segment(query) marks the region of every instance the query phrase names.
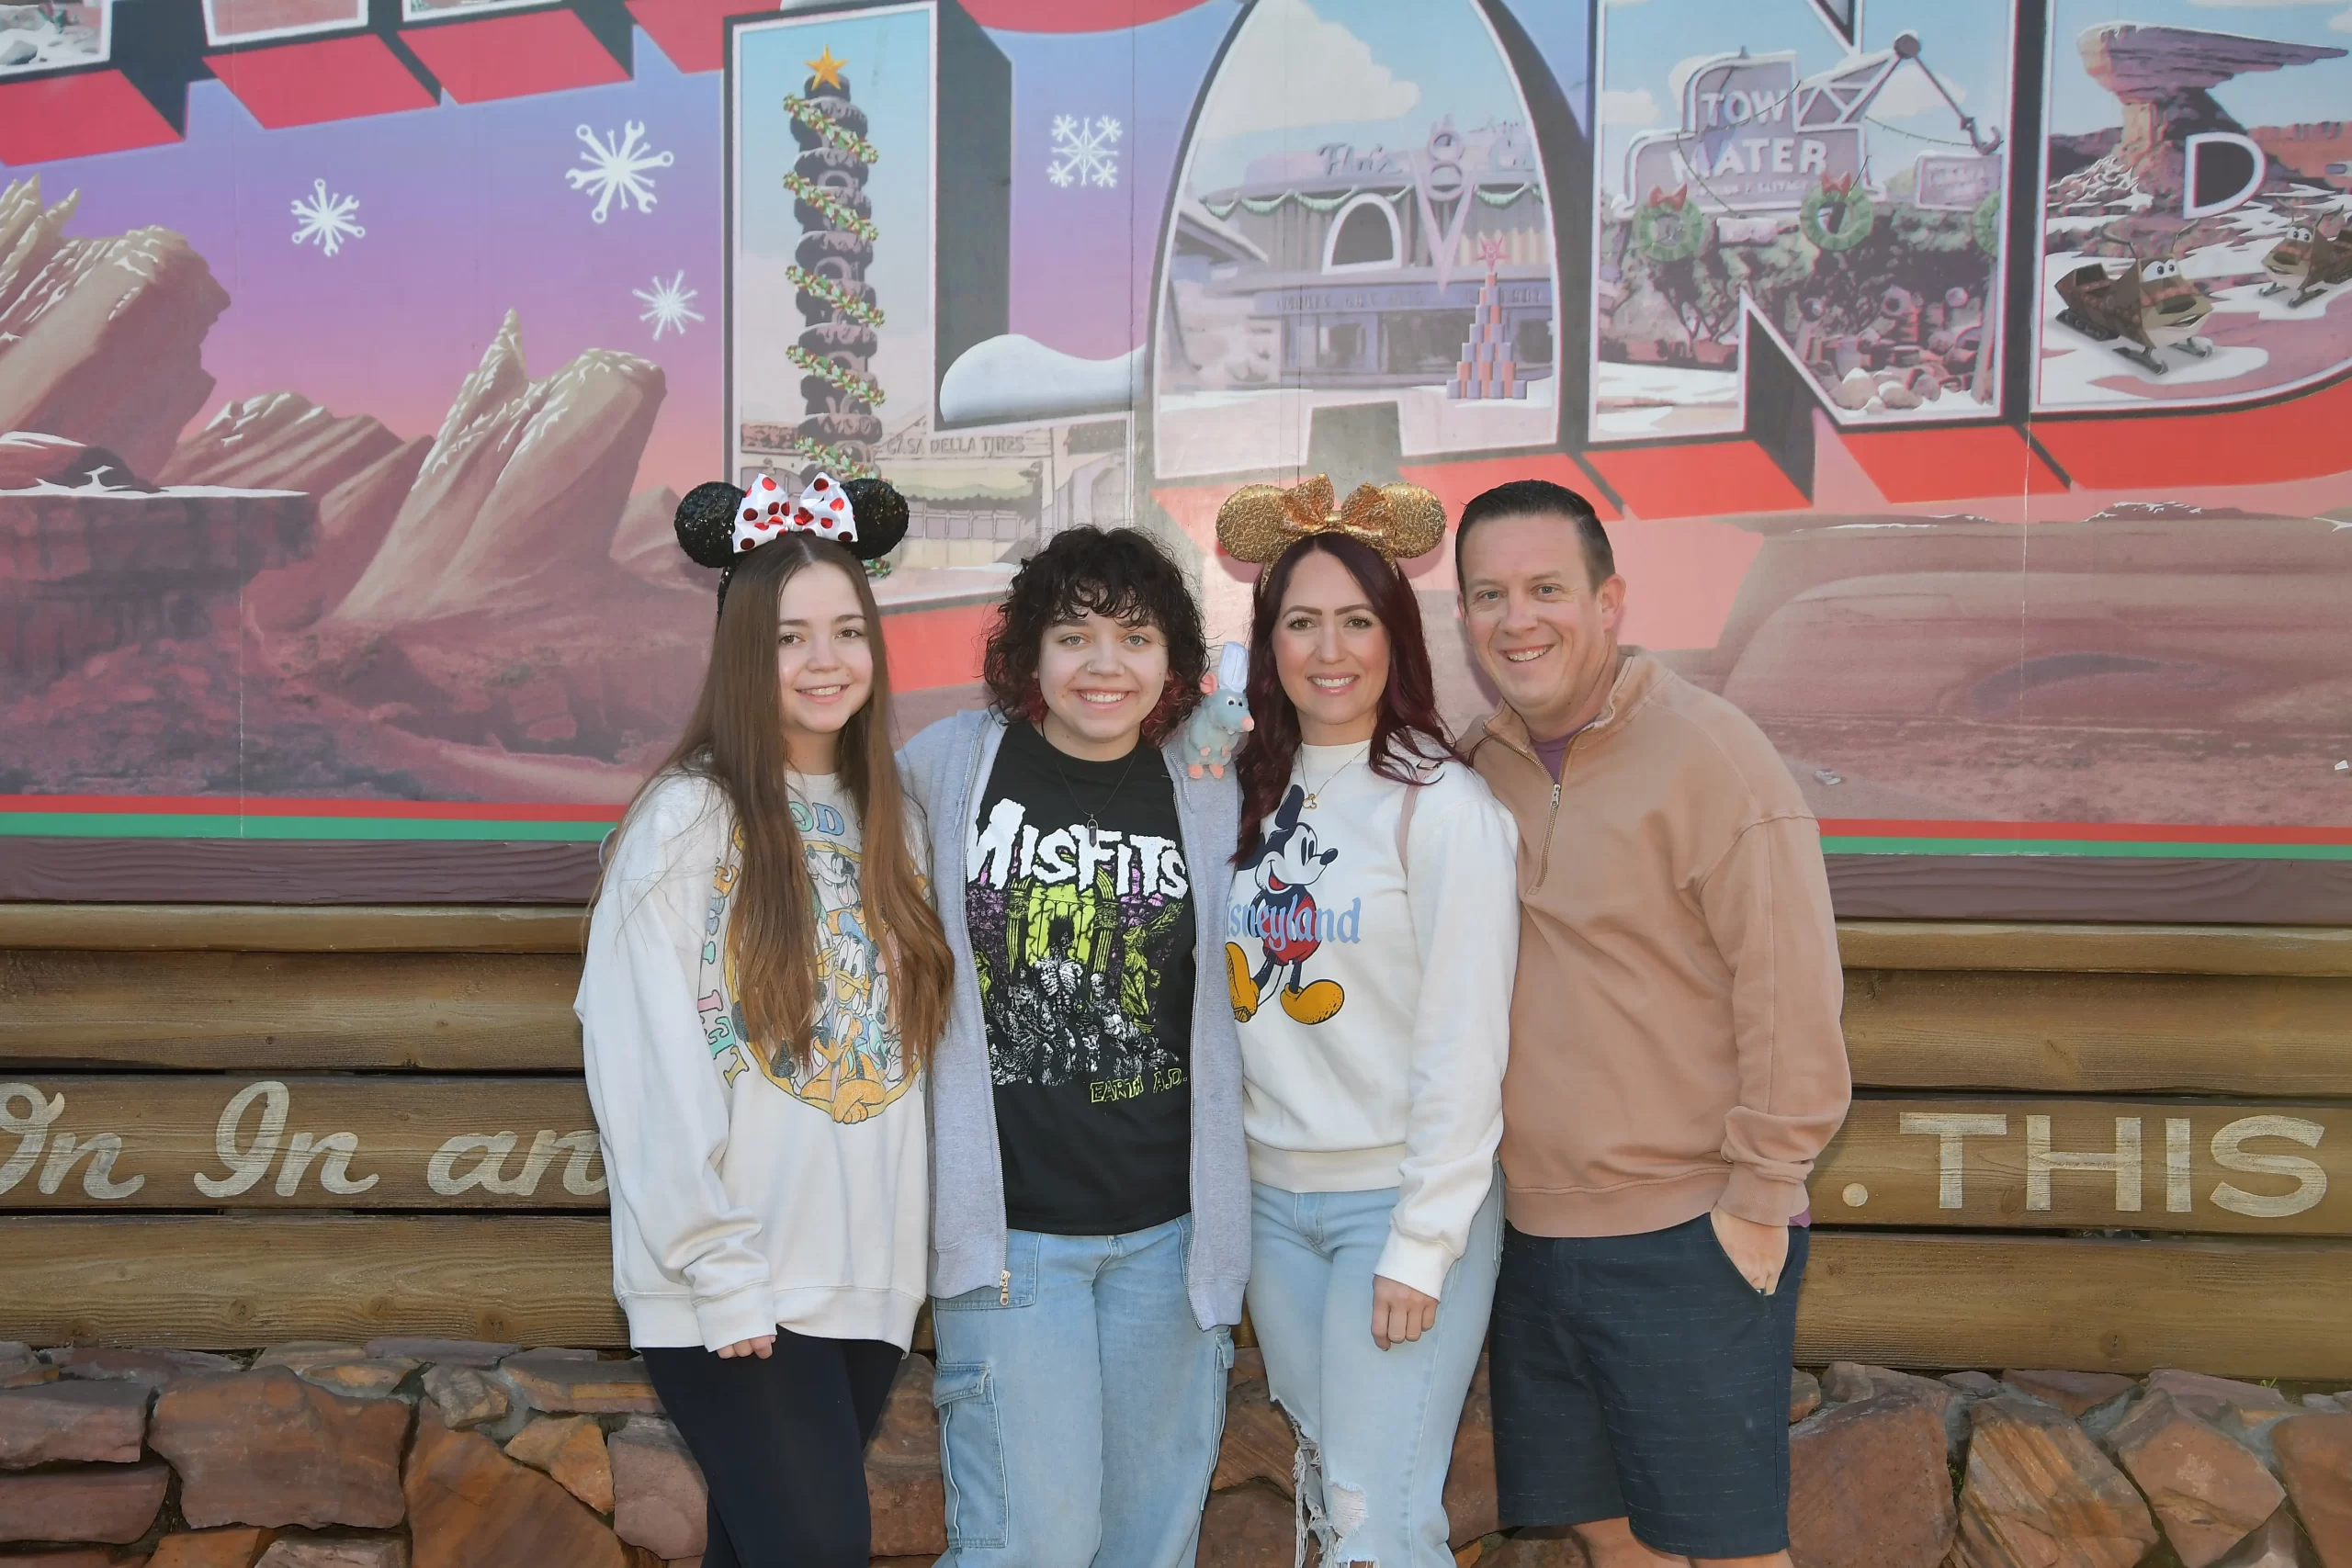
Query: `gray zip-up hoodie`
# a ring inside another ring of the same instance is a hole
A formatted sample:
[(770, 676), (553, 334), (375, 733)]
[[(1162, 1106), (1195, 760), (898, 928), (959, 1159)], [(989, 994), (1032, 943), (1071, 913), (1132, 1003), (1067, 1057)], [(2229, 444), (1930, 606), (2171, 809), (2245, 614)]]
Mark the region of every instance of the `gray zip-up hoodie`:
[[(929, 726), (908, 743), (899, 759), (905, 786), (928, 816), (934, 893), (944, 931), (956, 962), (948, 1021), (929, 1071), (933, 1144), (932, 1292), (941, 1298), (1001, 1285), (1005, 1269), (1007, 1227), (989, 1057), (965, 903), (976, 799), (992, 770), (1006, 727), (993, 713), (968, 710)], [(1188, 1267), (1188, 1295), (1201, 1328), (1238, 1323), (1250, 1269), (1250, 1206), (1247, 1152), (1242, 1125), (1240, 1051), (1227, 985), (1219, 905), (1213, 897), (1238, 841), (1238, 794), (1234, 779), (1188, 778), (1178, 743), (1162, 750), (1174, 789), (1183, 852), (1193, 872), (1197, 953), (1191, 1061), (1193, 1235)]]

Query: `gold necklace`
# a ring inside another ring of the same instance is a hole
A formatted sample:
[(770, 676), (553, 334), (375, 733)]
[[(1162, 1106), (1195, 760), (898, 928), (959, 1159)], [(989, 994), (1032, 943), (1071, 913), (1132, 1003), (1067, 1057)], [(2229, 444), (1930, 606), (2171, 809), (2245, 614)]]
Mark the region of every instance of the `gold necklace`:
[[(1304, 808), (1309, 810), (1317, 809), (1320, 790), (1329, 787), (1340, 773), (1368, 754), (1371, 743), (1365, 741), (1358, 752), (1345, 759), (1327, 775), (1321, 784), (1304, 790)], [(1301, 771), (1302, 786), (1306, 783), (1303, 767)]]

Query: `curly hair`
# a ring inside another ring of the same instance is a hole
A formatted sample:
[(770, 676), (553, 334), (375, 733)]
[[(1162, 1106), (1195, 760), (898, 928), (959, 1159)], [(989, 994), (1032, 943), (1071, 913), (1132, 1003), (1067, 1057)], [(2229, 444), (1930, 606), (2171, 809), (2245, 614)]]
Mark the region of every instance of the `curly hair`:
[(1094, 613), (1128, 625), (1151, 625), (1169, 644), (1168, 686), (1142, 726), (1144, 741), (1162, 746), (1199, 704), (1208, 658), (1200, 611), (1179, 567), (1152, 537), (1136, 529), (1077, 526), (1057, 534), (1017, 570), (987, 642), (982, 671), (992, 709), (1008, 722), (1042, 719), (1043, 705), (1037, 674), (1045, 637), (1055, 625)]

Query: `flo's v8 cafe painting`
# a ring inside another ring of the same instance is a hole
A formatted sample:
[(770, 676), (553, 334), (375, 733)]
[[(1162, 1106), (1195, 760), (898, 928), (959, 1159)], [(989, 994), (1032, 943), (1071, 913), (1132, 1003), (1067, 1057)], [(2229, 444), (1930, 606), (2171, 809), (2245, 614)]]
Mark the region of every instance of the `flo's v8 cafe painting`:
[[(706, 479), (883, 474), (910, 502), (909, 536), (877, 580), (903, 728), (979, 701), (978, 643), (1014, 568), (1056, 531), (1089, 524), (1148, 529), (1193, 572), (1215, 638), (1243, 630), (1252, 570), (1216, 550), (1216, 507), (1242, 483), (1409, 479), (1459, 505), (1505, 478), (1554, 479), (1593, 499), (1628, 583), (1626, 636), (1758, 719), (1819, 816), (1840, 911), (1853, 916), (2341, 922), (2352, 897), (2352, 9), (2257, 0), (911, 0), (757, 6), (737, 0), (27, 0), (0, 14), (0, 897), (560, 901), (592, 885), (598, 842), (684, 719), (708, 642), (712, 585), (669, 538), (676, 498)], [(1412, 564), (1451, 722), (1490, 706), (1454, 626), (1453, 566), (1441, 550)]]

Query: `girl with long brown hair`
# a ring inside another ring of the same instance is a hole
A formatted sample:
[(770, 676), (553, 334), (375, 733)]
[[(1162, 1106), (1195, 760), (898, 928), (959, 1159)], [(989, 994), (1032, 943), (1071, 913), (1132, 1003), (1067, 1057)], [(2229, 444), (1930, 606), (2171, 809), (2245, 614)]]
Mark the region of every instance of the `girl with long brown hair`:
[(796, 502), (772, 479), (699, 486), (678, 508), (677, 533), (693, 559), (725, 569), (709, 664), (685, 732), (624, 815), (593, 910), (577, 1012), (610, 1182), (616, 1292), (659, 1393), (708, 1481), (707, 1568), (790, 1563), (798, 1568), (851, 1568), (867, 1562), (870, 1529), (861, 1462), (925, 1295), (928, 1127), (920, 1079), (946, 1019), (952, 959), (922, 880), (922, 830), (910, 819), (890, 745), (889, 690), (877, 608), (864, 568), (904, 536), (905, 505), (887, 485), (816, 476)]

